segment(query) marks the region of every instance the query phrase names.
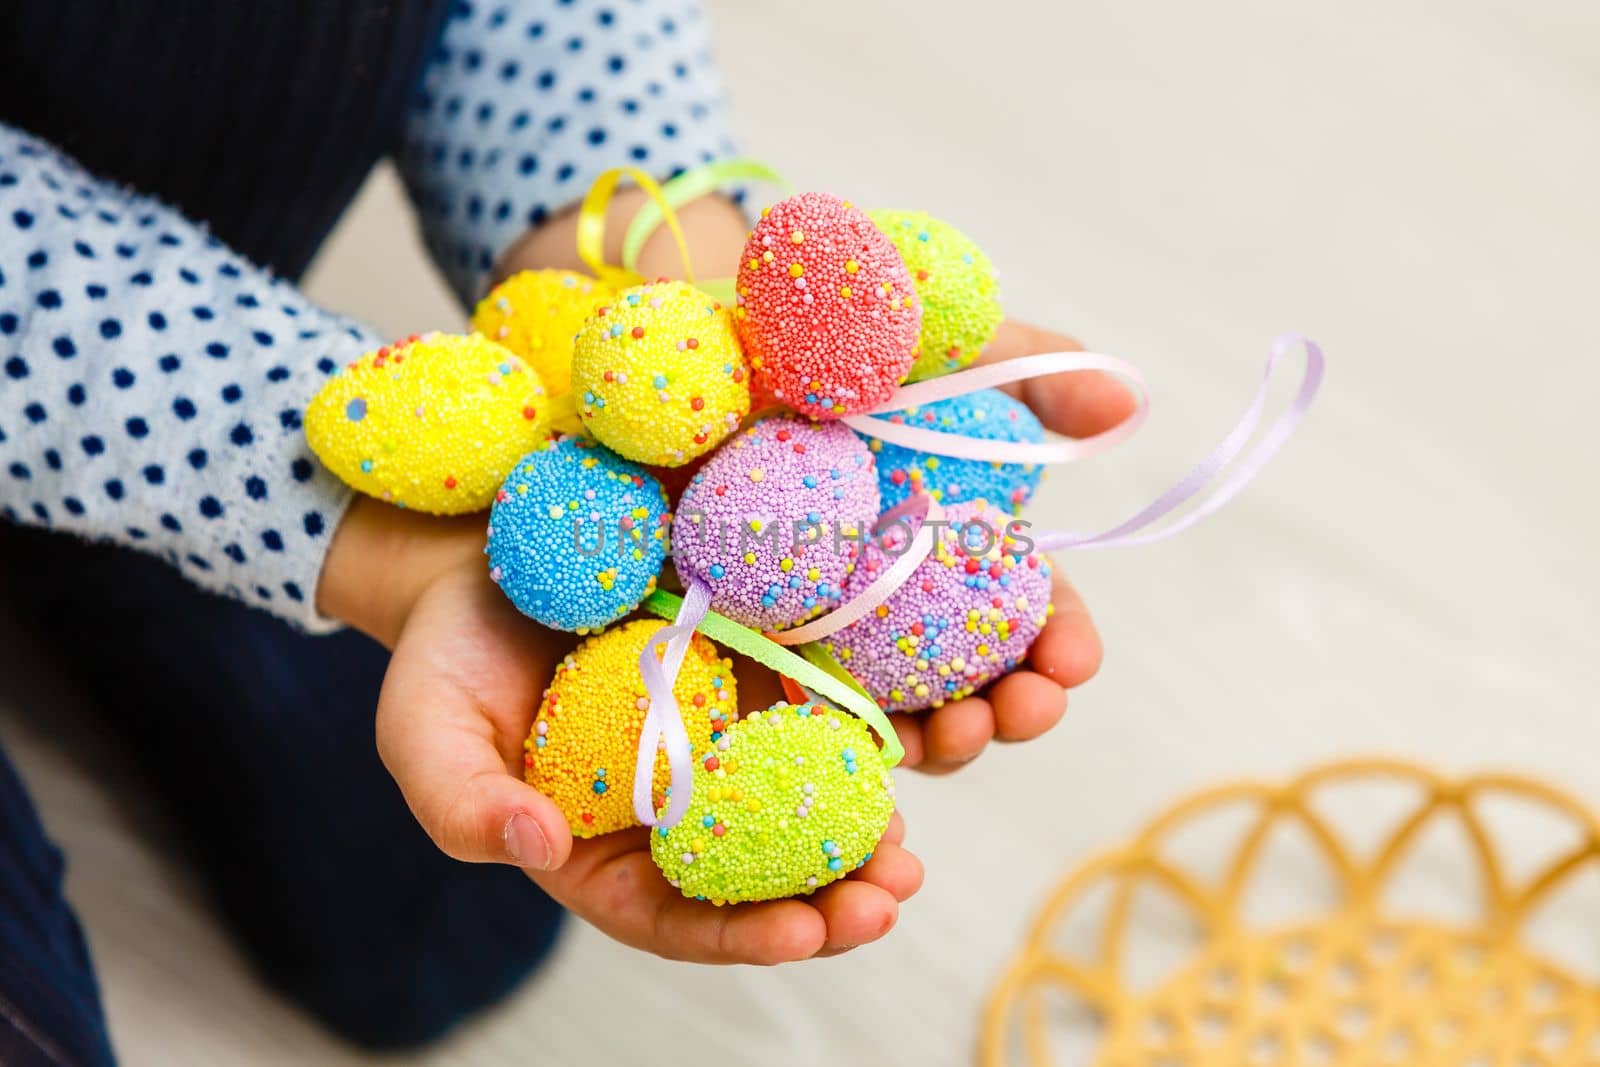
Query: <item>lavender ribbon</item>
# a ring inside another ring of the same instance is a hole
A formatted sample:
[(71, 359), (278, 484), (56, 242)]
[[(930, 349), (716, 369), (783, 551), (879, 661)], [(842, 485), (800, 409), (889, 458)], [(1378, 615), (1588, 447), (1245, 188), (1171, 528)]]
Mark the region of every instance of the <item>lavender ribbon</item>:
[[(692, 749), (673, 688), (694, 633), (710, 608), (711, 591), (704, 583), (695, 582), (688, 588), (676, 620), (653, 635), (640, 653), (639, 668), (650, 701), (638, 744), (632, 801), (638, 821), (646, 826), (658, 826), (653, 800), (655, 758), (659, 747), (665, 746), (671, 771), (671, 785), (667, 807), (658, 824), (670, 828), (682, 819), (692, 797)], [(665, 645), (665, 654), (658, 657), (657, 650)]]
[[(1326, 360), (1320, 346), (1297, 332), (1282, 333), (1273, 341), (1259, 390), (1242, 418), (1210, 454), (1146, 508), (1108, 530), (1092, 534), (1067, 530), (1049, 531), (1034, 538), (1036, 547), (1044, 551), (1131, 546), (1156, 542), (1179, 534), (1221, 508), (1254, 478), (1287, 441), (1306, 414), (1323, 381)], [(1240, 454), (1258, 426), (1267, 402), (1270, 383), (1277, 366), (1300, 346), (1306, 354), (1305, 372), (1293, 401), (1257, 443), (1200, 506), (1161, 530), (1145, 529), (1195, 496)]]

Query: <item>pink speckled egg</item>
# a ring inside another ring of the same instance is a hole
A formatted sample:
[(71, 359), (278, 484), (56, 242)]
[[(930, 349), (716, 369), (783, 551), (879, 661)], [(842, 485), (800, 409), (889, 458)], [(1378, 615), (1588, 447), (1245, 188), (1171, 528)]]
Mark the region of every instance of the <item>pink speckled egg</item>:
[(788, 415), (764, 419), (726, 441), (694, 476), (678, 503), (672, 534), (675, 561), (682, 583), (703, 582), (712, 590), (712, 609), (745, 625), (762, 630), (782, 630), (834, 608), (879, 510), (879, 490), (873, 457), (865, 444), (841, 423), (817, 424)]
[(734, 312), (735, 325), (759, 386), (788, 406), (816, 418), (831, 419), (869, 409), (887, 400), (908, 374), (917, 355), (923, 313), (910, 276), (896, 248), (863, 211), (831, 195), (811, 192), (787, 198), (765, 211), (747, 241), (737, 277), (739, 303)]
[[(1050, 561), (1034, 550), (1023, 523), (980, 500), (947, 508), (936, 547), (902, 586), (871, 613), (825, 640), (824, 645), (887, 711), (918, 711), (965, 697), (1019, 665), (1052, 612)], [(845, 584), (844, 600), (851, 600), (898, 557), (908, 529), (921, 525), (913, 521), (889, 528), (867, 548)]]

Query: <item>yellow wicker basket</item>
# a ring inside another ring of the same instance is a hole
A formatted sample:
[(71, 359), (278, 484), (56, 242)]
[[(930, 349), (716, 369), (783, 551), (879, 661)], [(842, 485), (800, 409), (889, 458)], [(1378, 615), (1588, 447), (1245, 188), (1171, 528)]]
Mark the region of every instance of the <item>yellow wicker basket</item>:
[[(1150, 823), (1133, 841), (1083, 865), (1053, 892), (1034, 923), (1024, 947), (992, 992), (981, 1036), (982, 1063), (1091, 1063), (1098, 1067), (1253, 1067), (1258, 1064), (1354, 1067), (1558, 1067), (1600, 1064), (1600, 989), (1594, 977), (1529, 945), (1529, 925), (1565, 887), (1600, 868), (1600, 823), (1582, 804), (1547, 784), (1507, 774), (1448, 779), (1410, 763), (1361, 759), (1318, 768), (1284, 785), (1230, 784), (1190, 797)], [(1476, 903), (1468, 919), (1413, 918), (1388, 899), (1399, 871), (1414, 862), (1420, 841), (1449, 820), (1459, 820), (1460, 866), (1474, 873)], [(1332, 902), (1310, 919), (1259, 921), (1249, 914), (1262, 878), (1284, 891), (1263, 865), (1269, 842), (1287, 827), (1294, 826), (1327, 871)], [(1134, 944), (1142, 934), (1135, 901), (1153, 891), (1178, 904), (1190, 942), (1186, 958), (1139, 989), (1131, 973)], [(1400, 784), (1409, 798), (1375, 845), (1359, 848), (1328, 812), (1327, 797), (1386, 786)], [(1562, 843), (1521, 873), (1507, 854), (1527, 837), (1484, 817), (1483, 806), (1505, 800), (1556, 826)], [(1218, 872), (1207, 876), (1174, 855), (1185, 835), (1225, 808), (1246, 813)], [(1091, 900), (1104, 907), (1088, 924), (1099, 945), (1081, 954), (1063, 946), (1068, 926), (1081, 926)], [(1600, 957), (1600, 908), (1582, 931), (1567, 935), (1567, 946)], [(1070, 1022), (1094, 1050), (1056, 1060)]]

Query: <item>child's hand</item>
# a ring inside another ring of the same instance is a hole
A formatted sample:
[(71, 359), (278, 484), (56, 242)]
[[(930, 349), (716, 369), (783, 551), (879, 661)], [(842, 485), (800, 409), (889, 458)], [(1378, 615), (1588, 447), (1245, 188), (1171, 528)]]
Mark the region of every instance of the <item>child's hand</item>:
[[(378, 749), (419, 821), (443, 851), (461, 860), (521, 865), (556, 900), (615, 939), (665, 957), (706, 962), (775, 963), (834, 953), (881, 938), (895, 923), (898, 909), (922, 884), (922, 864), (900, 845), (905, 830), (898, 814), (866, 867), (806, 898), (721, 908), (684, 898), (655, 869), (644, 829), (574, 842), (560, 810), (521, 779), (523, 742), (553, 668), (577, 639), (544, 629), (520, 615), (486, 576), (483, 516), (441, 519), (401, 511), (363, 497), (353, 504), (337, 532), (318, 591), (318, 607), (373, 636), (395, 650), (377, 710)], [(1026, 740), (1049, 730), (1065, 711), (1065, 691), (1091, 678), (1100, 663), (1100, 641), (1085, 608), (1065, 580), (1057, 577), (1054, 617), (1033, 644), (1029, 666), (996, 682), (983, 694), (919, 715), (894, 715), (909, 765), (933, 772), (951, 771), (975, 758), (991, 739)], [(1053, 431), (1082, 437), (1117, 424), (1133, 410), (1133, 399), (1114, 380), (1092, 372), (1039, 379), (1012, 388)], [(743, 244), (744, 219), (729, 202), (705, 197), (679, 211), (696, 260), (715, 263), (736, 257)], [(574, 256), (576, 217), (571, 212), (534, 231), (507, 254), (501, 275), (525, 268), (559, 266), (583, 269)], [(986, 361), (1081, 347), (1068, 338), (1008, 321), (986, 351)], [(742, 711), (764, 707), (783, 696), (775, 675), (747, 661), (737, 665)], [(660, 232), (645, 247), (640, 264), (647, 275), (676, 272), (676, 252)], [(625, 189), (613, 206), (609, 261), (619, 257), (622, 225), (643, 196)]]
[(670, 958), (713, 963), (776, 963), (834, 953), (880, 938), (895, 924), (899, 903), (919, 889), (922, 864), (899, 845), (905, 830), (897, 814), (868, 865), (808, 898), (722, 908), (686, 899), (663, 878), (650, 857), (647, 831), (641, 829), (574, 843), (562, 812), (521, 778), (524, 739), (553, 668), (577, 639), (539, 627), (520, 615), (488, 578), (482, 555), (482, 516), (448, 520), (415, 515), (363, 498), (354, 504), (338, 532), (319, 592), (319, 605), (394, 648), (376, 716), (379, 751), (422, 826), (445, 853), (466, 861), (513, 863), (522, 867), (557, 901), (620, 942)]

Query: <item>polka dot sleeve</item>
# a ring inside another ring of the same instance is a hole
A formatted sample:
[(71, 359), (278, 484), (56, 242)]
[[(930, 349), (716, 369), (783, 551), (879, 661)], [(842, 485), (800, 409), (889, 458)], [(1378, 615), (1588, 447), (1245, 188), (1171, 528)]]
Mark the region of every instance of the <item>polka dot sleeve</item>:
[(348, 495), (310, 456), (302, 429), (302, 410), (322, 379), (375, 340), (348, 322), (315, 307), (290, 286), (267, 276), (168, 207), (93, 177), (48, 145), (0, 123), (0, 513), (8, 520), (131, 545), (164, 558), (197, 584), (245, 600), (313, 630), (331, 629), (312, 607), (320, 566)]
[(429, 248), (464, 304), (480, 296), (499, 254), (527, 229), (580, 198), (593, 179), (606, 168), (633, 164), (660, 178), (735, 151), (727, 126), (724, 92), (712, 61), (709, 25), (696, 0), (456, 0), (408, 120), (400, 162), (420, 215)]

